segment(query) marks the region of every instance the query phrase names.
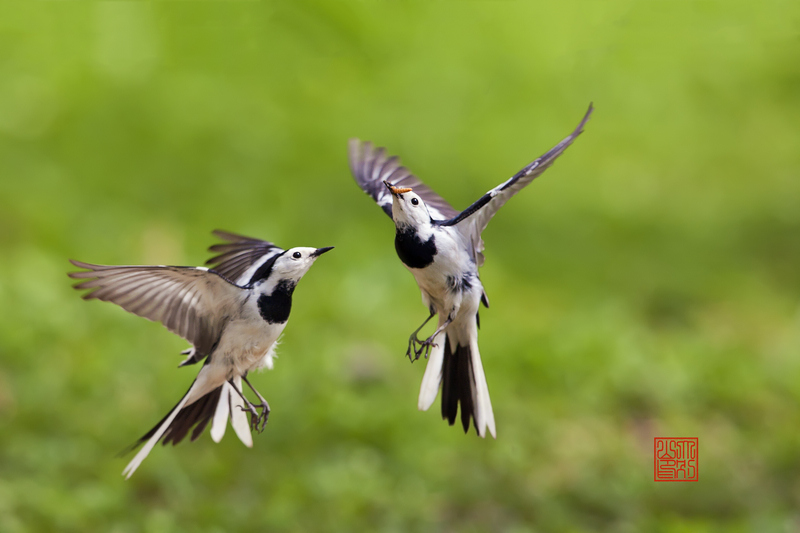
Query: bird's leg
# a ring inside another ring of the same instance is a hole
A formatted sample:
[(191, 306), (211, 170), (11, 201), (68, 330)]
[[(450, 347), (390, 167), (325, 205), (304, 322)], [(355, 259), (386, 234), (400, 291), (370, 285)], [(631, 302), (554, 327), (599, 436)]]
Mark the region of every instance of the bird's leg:
[[(409, 340), (408, 347), (406, 355), (408, 356), (410, 361), (412, 362), (416, 359), (412, 359), (412, 351), (417, 354), (416, 345), (423, 342), (418, 338), (417, 333), (437, 314), (431, 310), (431, 313), (427, 319), (410, 335)], [(419, 355), (418, 354), (416, 358), (418, 359)]]
[(269, 405), (265, 398), (252, 386), (244, 375), (242, 378), (255, 394), (261, 402), (259, 406), (262, 410), (260, 417), (261, 426), (260, 427), (259, 432), (263, 432), (264, 429), (269, 417), (270, 409)]
[(252, 404), (245, 396), (242, 391), (237, 388), (232, 379), (227, 381), (231, 386), (239, 395), (245, 403), (245, 406), (239, 406), (242, 411), (246, 411), (250, 413), (250, 424), (251, 430), (257, 430), (259, 418), (260, 416), (255, 405)]
[(422, 354), (424, 353), (426, 359), (428, 358), (431, 348), (437, 346), (434, 342), (433, 342), (437, 335), (443, 331), (453, 321), (452, 317), (448, 317), (448, 318), (443, 324), (439, 326), (431, 336), (426, 339), (422, 341), (418, 341), (420, 345), (419, 350), (415, 350), (415, 360), (419, 359)]

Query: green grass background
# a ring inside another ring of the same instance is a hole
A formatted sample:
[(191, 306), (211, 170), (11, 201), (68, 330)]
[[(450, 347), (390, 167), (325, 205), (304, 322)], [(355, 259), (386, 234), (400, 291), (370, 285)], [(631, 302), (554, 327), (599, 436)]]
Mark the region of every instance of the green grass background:
[[(0, 531), (612, 531), (617, 532), (800, 531), (800, 3), (775, 1), (615, 2), (388, 2), (3, 4), (0, 14)], [(111, 264), (203, 264), (214, 227), (269, 239), (283, 246), (335, 246), (300, 283), (275, 369), (253, 377), (274, 408), (267, 429), (248, 450), (229, 433), (218, 446), (205, 433), (197, 442), (156, 449), (129, 482), (119, 476), (127, 460), (114, 456), (167, 413), (188, 387), (197, 368), (175, 369), (186, 343), (160, 327), (108, 304), (81, 301), (67, 277), (68, 258)], [(426, 315), (412, 278), (394, 255), (392, 223), (353, 183), (346, 164), (346, 140), (354, 135), (384, 145), (457, 207), (464, 207), (556, 143), (576, 125), (591, 100), (597, 109), (585, 132), (544, 176), (507, 204), (485, 233), (487, 262), (481, 273), (493, 307), (482, 312), (481, 345), (499, 436), (485, 441), (441, 421), (438, 402), (429, 412), (417, 412), (416, 399), (424, 365), (404, 359), (407, 335)], [(698, 436), (700, 444), (699, 483), (653, 483), (653, 436)]]

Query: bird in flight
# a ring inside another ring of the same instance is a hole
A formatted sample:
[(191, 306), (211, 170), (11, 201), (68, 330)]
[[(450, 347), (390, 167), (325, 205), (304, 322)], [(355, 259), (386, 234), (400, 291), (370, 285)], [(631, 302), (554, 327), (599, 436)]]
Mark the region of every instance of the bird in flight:
[[(218, 254), (205, 263), (213, 267), (145, 266), (103, 266), (71, 260), (72, 265), (85, 270), (68, 273), (71, 278), (84, 280), (73, 287), (79, 290), (90, 289), (82, 298), (112, 302), (130, 312), (153, 321), (157, 321), (192, 344), (191, 348), (182, 353), (187, 356), (179, 367), (206, 360), (189, 390), (170, 412), (131, 447), (144, 446), (122, 472), (128, 479), (158, 442), (178, 444), (192, 430), (191, 441), (195, 440), (211, 421), (211, 438), (218, 443), (223, 436), (229, 418), (235, 432), (245, 445), (252, 447), (251, 430), (262, 432), (271, 412), (267, 401), (248, 381), (247, 373), (262, 368), (272, 368), (276, 342), (286, 326), (291, 310), (293, 292), (297, 284), (321, 254), (333, 249), (300, 247), (284, 250), (269, 242), (217, 230), (213, 234), (227, 242), (211, 246), (209, 250)], [(243, 395), (242, 380), (253, 392), (260, 402), (256, 406)]]
[[(523, 168), (509, 179), (489, 191), (460, 213), (403, 166), (396, 156), (389, 157), (385, 148), (375, 148), (372, 143), (352, 139), (349, 144), (349, 160), (351, 171), (358, 185), (393, 219), (395, 226), (395, 249), (401, 261), (413, 275), (421, 291), (423, 303), (429, 311), (429, 317), (409, 337), (407, 355), (414, 362), (423, 354), (428, 360), (419, 395), (418, 408), (426, 411), (435, 401), (441, 383), (442, 393), (442, 417), (454, 425), (461, 404), (461, 420), (465, 433), (469, 430), (471, 418), (479, 437), (485, 437), (487, 431), (496, 438), (495, 421), (477, 341), (480, 302), (488, 308), (489, 300), (479, 278), (478, 269), (484, 262), (482, 234), (489, 221), (508, 200), (546, 170), (572, 143), (582, 131), (593, 110), (592, 104), (572, 133), (550, 150)], [(423, 340), (418, 339), (418, 332), (437, 314), (439, 318), (434, 334)]]

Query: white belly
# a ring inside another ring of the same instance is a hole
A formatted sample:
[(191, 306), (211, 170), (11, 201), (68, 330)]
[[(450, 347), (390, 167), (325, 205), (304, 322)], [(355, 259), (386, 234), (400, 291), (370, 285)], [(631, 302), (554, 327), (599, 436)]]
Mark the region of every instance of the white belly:
[[(409, 268), (421, 290), (424, 305), (431, 307), (440, 315), (439, 322), (443, 322), (452, 314), (454, 319), (458, 319), (462, 312), (474, 315), (478, 306), (482, 289), (475, 265), (470, 262), (466, 251), (455, 247), (451, 249), (440, 249), (431, 265), (422, 269), (415, 269)], [(461, 285), (464, 279), (468, 281), (469, 287)]]
[(228, 375), (226, 380), (269, 364), (265, 359), (284, 329), (285, 324), (270, 324), (259, 318), (235, 320), (226, 327), (219, 344), (212, 355), (212, 365), (223, 367)]

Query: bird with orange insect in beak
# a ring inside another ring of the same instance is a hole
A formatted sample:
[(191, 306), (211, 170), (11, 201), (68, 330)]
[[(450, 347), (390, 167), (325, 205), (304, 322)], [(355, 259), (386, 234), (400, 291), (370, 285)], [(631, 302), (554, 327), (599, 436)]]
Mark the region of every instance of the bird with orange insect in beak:
[[(460, 403), (462, 425), (466, 433), (472, 421), (479, 436), (485, 437), (487, 431), (496, 438), (495, 422), (486, 379), (478, 347), (479, 306), (481, 302), (488, 308), (489, 303), (477, 270), (484, 263), (482, 233), (489, 221), (506, 201), (544, 172), (566, 149), (582, 131), (593, 110), (591, 106), (575, 130), (548, 152), (526, 166), (505, 182), (490, 190), (465, 210), (459, 212), (403, 166), (397, 157), (389, 157), (385, 149), (354, 139), (350, 141), (349, 156), (351, 171), (357, 183), (392, 219), (395, 225), (395, 249), (401, 261), (414, 277), (421, 291), (423, 303), (429, 311), (429, 317), (410, 335), (406, 355), (415, 362), (423, 353), (428, 360), (418, 399), (418, 409), (427, 410), (435, 400), (441, 384), (442, 394), (441, 416), (454, 425)], [(437, 314), (439, 318), (435, 332), (423, 341), (418, 338), (418, 332)]]

